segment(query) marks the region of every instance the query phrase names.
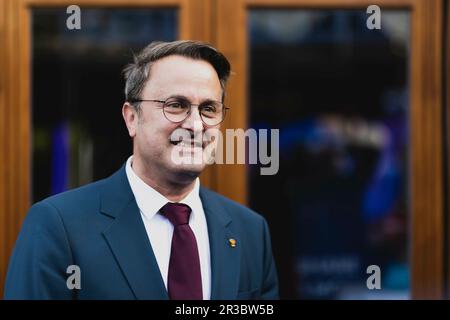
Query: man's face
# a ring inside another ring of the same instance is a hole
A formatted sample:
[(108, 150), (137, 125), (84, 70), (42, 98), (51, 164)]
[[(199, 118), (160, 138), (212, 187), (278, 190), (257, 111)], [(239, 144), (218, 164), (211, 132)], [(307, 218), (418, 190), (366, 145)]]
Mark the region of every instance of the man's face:
[[(198, 154), (203, 152), (207, 144), (202, 142), (204, 131), (210, 129), (218, 129), (219, 125), (213, 126), (205, 126), (202, 121), (197, 106), (192, 106), (190, 115), (183, 121), (179, 123), (173, 123), (164, 116), (162, 103), (156, 102), (141, 102), (141, 112), (135, 128), (134, 145), (134, 155), (140, 157), (146, 171), (158, 170), (158, 175), (162, 175), (166, 178), (178, 180), (185, 178), (188, 180), (199, 175), (205, 166), (204, 161), (199, 161)], [(142, 100), (166, 100), (172, 97), (183, 97), (193, 104), (198, 105), (210, 100), (221, 101), (222, 90), (218, 76), (215, 70), (208, 62), (201, 60), (195, 60), (180, 56), (172, 55), (156, 61), (151, 67), (150, 76), (141, 95)], [(195, 153), (197, 161), (180, 161), (180, 155), (193, 159)], [(184, 132), (185, 141), (179, 142), (181, 140), (180, 129)], [(185, 140), (190, 135), (191, 139)]]

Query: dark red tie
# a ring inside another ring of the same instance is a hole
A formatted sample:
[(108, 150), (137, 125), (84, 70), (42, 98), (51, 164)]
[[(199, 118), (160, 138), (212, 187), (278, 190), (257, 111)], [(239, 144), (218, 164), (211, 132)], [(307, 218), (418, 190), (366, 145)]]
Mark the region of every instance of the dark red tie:
[(168, 278), (168, 291), (170, 299), (175, 300), (203, 300), (202, 290), (201, 273), (199, 256), (197, 244), (195, 236), (189, 225), (189, 218), (191, 213), (191, 209), (188, 205), (176, 203), (168, 203), (159, 210), (163, 215), (167, 217), (174, 227), (169, 265)]

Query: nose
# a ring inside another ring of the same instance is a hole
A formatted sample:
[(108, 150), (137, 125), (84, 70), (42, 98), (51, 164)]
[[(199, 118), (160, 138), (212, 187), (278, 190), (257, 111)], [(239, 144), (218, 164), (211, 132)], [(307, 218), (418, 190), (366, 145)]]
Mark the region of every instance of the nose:
[(188, 116), (183, 122), (181, 127), (185, 129), (190, 130), (194, 132), (199, 132), (203, 131), (204, 126), (201, 118), (198, 106), (192, 104), (190, 113)]

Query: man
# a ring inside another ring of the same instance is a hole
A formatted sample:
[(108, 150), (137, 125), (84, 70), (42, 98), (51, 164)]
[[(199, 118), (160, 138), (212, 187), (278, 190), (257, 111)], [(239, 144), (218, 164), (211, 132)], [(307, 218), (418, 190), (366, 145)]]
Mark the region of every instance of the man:
[(218, 129), (225, 115), (223, 102), (225, 86), (231, 68), (226, 58), (210, 45), (194, 41), (177, 41), (168, 43), (156, 42), (146, 47), (125, 70), (125, 102), (121, 111), (130, 136), (133, 140), (133, 154), (119, 171), (108, 178), (46, 199), (32, 206), (25, 220), (10, 261), (5, 290), (5, 299), (278, 299), (278, 285), (267, 223), (261, 216), (244, 207), (200, 186), (198, 177), (204, 168), (207, 157), (201, 157), (202, 161), (187, 161), (210, 147), (213, 140), (203, 138), (208, 130)]

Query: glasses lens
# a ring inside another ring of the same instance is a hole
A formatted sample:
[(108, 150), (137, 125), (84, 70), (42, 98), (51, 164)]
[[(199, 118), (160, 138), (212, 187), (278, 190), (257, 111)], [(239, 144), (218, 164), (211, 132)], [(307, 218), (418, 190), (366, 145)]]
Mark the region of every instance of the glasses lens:
[(187, 116), (189, 112), (190, 107), (190, 103), (187, 101), (180, 99), (170, 99), (165, 102), (163, 110), (165, 115), (168, 120), (174, 122), (180, 122), (184, 120)]
[[(163, 111), (165, 116), (169, 121), (177, 123), (185, 120), (188, 116), (191, 106), (190, 102), (187, 100), (174, 98), (166, 101), (163, 107)], [(216, 102), (209, 102), (199, 107), (201, 117), (203, 122), (207, 125), (211, 126), (216, 125), (222, 122), (225, 116), (224, 107), (222, 103)]]
[(201, 106), (201, 116), (204, 123), (208, 125), (216, 125), (222, 122), (224, 118), (224, 108), (222, 104), (220, 103), (211, 102), (209, 103)]

